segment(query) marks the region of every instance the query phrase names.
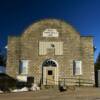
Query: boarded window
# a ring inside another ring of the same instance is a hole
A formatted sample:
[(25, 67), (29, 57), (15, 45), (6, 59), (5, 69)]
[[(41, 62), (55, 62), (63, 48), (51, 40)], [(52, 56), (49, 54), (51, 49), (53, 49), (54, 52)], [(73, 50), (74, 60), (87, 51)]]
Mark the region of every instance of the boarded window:
[(82, 75), (82, 61), (74, 61), (73, 68), (73, 74), (76, 75)]
[(29, 60), (21, 60), (20, 63), (19, 70), (19, 74), (27, 75), (28, 73), (28, 64)]
[(48, 53), (48, 49), (54, 50), (54, 54), (57, 55), (63, 55), (63, 42), (39, 42), (39, 55), (47, 55)]

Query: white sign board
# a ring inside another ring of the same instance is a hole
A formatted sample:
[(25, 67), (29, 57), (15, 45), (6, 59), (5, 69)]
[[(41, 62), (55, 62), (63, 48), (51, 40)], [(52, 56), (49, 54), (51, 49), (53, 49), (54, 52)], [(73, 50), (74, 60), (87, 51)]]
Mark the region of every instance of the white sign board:
[(58, 37), (59, 36), (59, 32), (55, 29), (45, 29), (43, 33), (43, 37)]
[(23, 75), (18, 75), (17, 77), (18, 81), (25, 82), (27, 82), (27, 76)]

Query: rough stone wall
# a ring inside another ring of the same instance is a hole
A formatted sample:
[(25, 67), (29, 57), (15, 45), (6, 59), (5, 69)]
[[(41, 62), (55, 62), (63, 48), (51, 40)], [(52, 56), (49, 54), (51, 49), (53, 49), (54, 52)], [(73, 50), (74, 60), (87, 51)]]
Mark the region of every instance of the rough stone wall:
[[(23, 34), (22, 41), (22, 48), (24, 49), (22, 53), (23, 53), (22, 59), (28, 59), (30, 60), (30, 64), (29, 68), (30, 72), (29, 74), (35, 77), (38, 82), (37, 78), (41, 78), (42, 73), (41, 68), (43, 63), (46, 59), (51, 58), (57, 61), (59, 65), (59, 74), (60, 78), (66, 77), (69, 78), (74, 77), (73, 74), (73, 60), (80, 60), (80, 35), (70, 26), (61, 22), (59, 22), (55, 20), (48, 20), (35, 24), (30, 28)], [(40, 56), (39, 53), (39, 41), (46, 41), (44, 42), (52, 41), (50, 42), (59, 41), (63, 41), (63, 48), (64, 52), (63, 55), (59, 56), (54, 55), (54, 53), (48, 53), (48, 54), (44, 56)], [(57, 29), (57, 30), (59, 33), (59, 37), (57, 38), (44, 38), (42, 35), (43, 31), (47, 28), (52, 28)], [(64, 74), (64, 75), (61, 74), (65, 73)]]
[(14, 78), (16, 78), (17, 73), (18, 75), (19, 66), (20, 52), (20, 38), (18, 37), (9, 37), (8, 39), (8, 43), (7, 56), (7, 66), (6, 71), (8, 75)]
[(82, 48), (81, 52), (81, 56), (83, 64), (82, 67), (83, 65), (83, 75), (84, 79), (87, 79), (91, 81), (89, 82), (92, 82), (94, 86), (95, 84), (95, 80), (94, 75), (95, 77), (94, 68), (94, 57), (93, 44), (93, 37), (89, 36), (87, 37), (81, 37), (81, 48)]
[[(25, 31), (20, 38), (17, 38), (13, 37), (9, 39), (8, 44), (8, 53), (7, 68), (7, 72), (10, 76), (15, 77), (18, 75), (19, 65), (19, 60), (24, 59), (29, 60), (29, 72), (28, 76), (32, 76), (35, 78), (35, 82), (39, 83), (42, 77), (42, 65), (45, 60), (51, 58), (58, 62), (58, 67), (59, 71), (58, 76), (59, 74), (59, 79), (62, 78), (67, 78), (72, 80), (76, 82), (77, 81), (73, 78), (81, 78), (78, 76), (73, 75), (73, 60), (82, 60), (83, 75), (81, 76), (82, 80), (83, 78), (86, 79), (86, 78), (92, 80), (90, 79), (94, 78), (94, 67), (93, 62), (94, 64), (93, 57), (93, 49), (92, 38), (88, 37), (80, 37), (80, 34), (76, 32), (76, 31), (73, 27), (66, 23), (61, 21), (56, 20), (52, 20), (48, 19), (50, 20), (45, 20), (37, 22), (32, 25), (27, 29)], [(59, 41), (63, 42), (63, 55), (57, 55), (57, 57), (54, 53), (54, 49), (52, 52), (52, 50), (46, 55), (39, 55), (39, 41), (47, 41), (55, 42)], [(57, 29), (57, 30), (59, 33), (59, 37), (55, 38), (46, 38), (42, 36), (43, 32), (46, 28), (50, 28)], [(69, 79), (68, 81), (67, 79), (66, 84), (74, 84), (72, 83), (68, 83)]]

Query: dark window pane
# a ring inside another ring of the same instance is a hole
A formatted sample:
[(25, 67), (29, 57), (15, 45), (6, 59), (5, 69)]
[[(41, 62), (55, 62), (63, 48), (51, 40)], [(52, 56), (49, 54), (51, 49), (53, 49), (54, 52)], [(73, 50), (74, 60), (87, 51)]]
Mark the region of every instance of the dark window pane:
[(53, 74), (52, 70), (48, 70), (48, 75), (52, 75)]
[(46, 60), (43, 65), (44, 66), (52, 66), (56, 67), (57, 66), (55, 62), (51, 60)]

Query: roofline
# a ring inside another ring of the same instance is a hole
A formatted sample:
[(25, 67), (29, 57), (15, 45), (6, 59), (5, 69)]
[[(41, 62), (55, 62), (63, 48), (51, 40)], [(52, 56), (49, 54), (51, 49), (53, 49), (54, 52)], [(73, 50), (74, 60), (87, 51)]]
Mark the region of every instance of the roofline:
[(92, 35), (82, 35), (79, 37), (95, 37)]

